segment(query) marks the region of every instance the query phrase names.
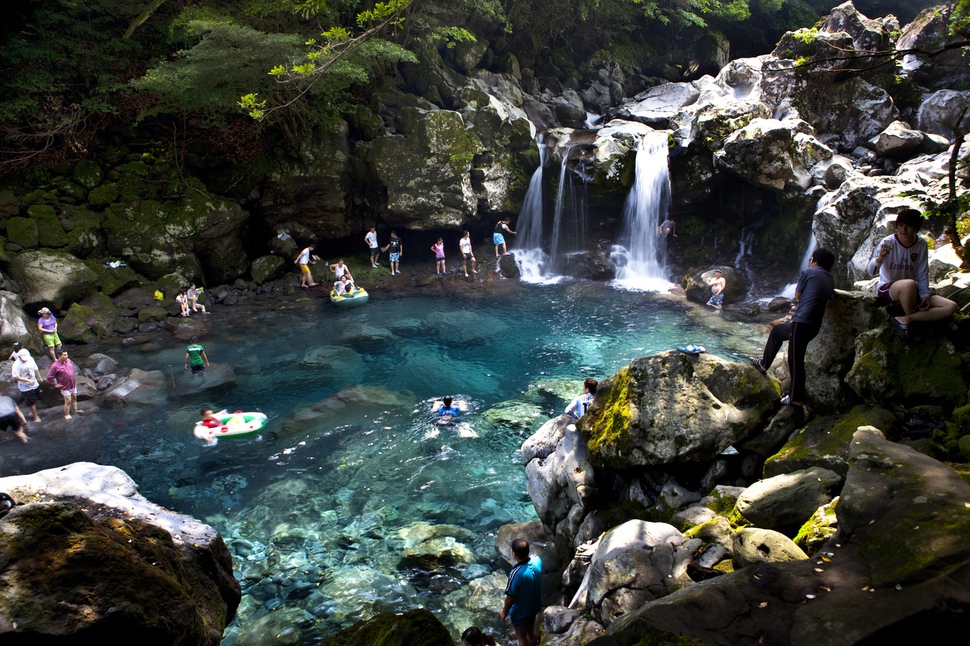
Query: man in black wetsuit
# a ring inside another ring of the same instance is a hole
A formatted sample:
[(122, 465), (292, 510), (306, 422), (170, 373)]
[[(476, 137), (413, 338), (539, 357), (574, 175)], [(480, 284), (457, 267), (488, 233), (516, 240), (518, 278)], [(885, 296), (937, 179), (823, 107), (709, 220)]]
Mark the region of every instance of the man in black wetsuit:
[(790, 321), (776, 325), (772, 328), (761, 359), (750, 359), (761, 373), (766, 374), (783, 342), (788, 341), (788, 363), (790, 375), (790, 392), (781, 400), (782, 404), (803, 407), (805, 403), (805, 356), (808, 344), (819, 332), (827, 303), (835, 289), (835, 280), (830, 272), (835, 260), (834, 253), (827, 249), (817, 248), (810, 259), (810, 267), (802, 272), (796, 285), (794, 310)]

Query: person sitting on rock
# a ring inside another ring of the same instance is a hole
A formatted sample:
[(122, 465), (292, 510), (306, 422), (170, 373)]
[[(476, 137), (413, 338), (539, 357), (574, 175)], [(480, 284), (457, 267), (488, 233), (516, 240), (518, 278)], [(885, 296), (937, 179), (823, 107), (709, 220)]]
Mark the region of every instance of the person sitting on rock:
[(878, 274), (877, 298), (884, 304), (897, 304), (902, 308), (903, 316), (890, 316), (890, 321), (902, 338), (908, 338), (910, 326), (915, 323), (923, 323), (947, 319), (957, 311), (957, 304), (951, 300), (930, 292), (927, 243), (918, 233), (926, 219), (915, 209), (905, 209), (897, 215), (895, 233), (886, 237), (878, 244), (876, 252), (868, 265), (869, 274)]
[(577, 420), (583, 416), (592, 402), (598, 386), (598, 381), (589, 377), (584, 382), (584, 386), (582, 394), (573, 400), (566, 408), (565, 413), (570, 415)]

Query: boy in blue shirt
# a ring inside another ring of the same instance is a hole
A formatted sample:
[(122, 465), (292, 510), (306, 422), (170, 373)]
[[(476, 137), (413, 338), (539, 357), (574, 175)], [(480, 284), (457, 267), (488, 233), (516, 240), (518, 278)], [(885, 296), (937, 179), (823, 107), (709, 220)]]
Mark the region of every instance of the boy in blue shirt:
[(519, 538), (512, 542), (511, 549), (517, 563), (510, 572), (506, 588), (504, 606), (499, 615), (502, 621), (509, 620), (513, 627), (519, 646), (537, 646), (536, 618), (541, 608), (541, 582), (542, 566), (541, 559), (535, 555), (530, 555), (530, 546), (527, 540)]

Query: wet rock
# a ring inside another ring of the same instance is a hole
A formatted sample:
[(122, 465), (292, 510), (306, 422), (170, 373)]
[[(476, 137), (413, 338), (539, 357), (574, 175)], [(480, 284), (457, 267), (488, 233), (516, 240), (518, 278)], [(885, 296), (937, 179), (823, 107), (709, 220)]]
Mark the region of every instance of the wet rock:
[(132, 405), (159, 405), (167, 399), (168, 383), (169, 376), (159, 370), (145, 371), (136, 368), (131, 371), (128, 376), (117, 380), (104, 394), (104, 402), (107, 407), (114, 407)]
[(335, 636), (323, 642), (324, 646), (362, 646), (366, 644), (370, 646), (395, 646), (399, 644), (407, 644), (411, 646), (440, 646), (453, 643), (452, 638), (447, 629), (429, 610), (419, 609), (400, 614), (383, 612), (343, 630)]

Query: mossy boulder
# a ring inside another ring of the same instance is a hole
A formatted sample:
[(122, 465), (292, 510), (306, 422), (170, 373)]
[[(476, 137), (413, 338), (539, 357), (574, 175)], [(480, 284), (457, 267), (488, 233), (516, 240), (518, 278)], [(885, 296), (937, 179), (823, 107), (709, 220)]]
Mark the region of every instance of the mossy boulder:
[(139, 308), (137, 315), (138, 320), (142, 322), (156, 322), (165, 320), (169, 316), (169, 311), (164, 307), (156, 305), (151, 305)]
[(12, 217), (6, 222), (7, 236), (8, 241), (24, 249), (33, 249), (38, 247), (40, 238), (38, 222), (35, 219), (27, 217)]
[(945, 324), (937, 324), (933, 329), (925, 328), (904, 343), (888, 326), (862, 333), (856, 339), (856, 357), (854, 365), (845, 377), (845, 382), (865, 401), (873, 404), (885, 401), (892, 401), (905, 405), (934, 404), (955, 407), (967, 404), (968, 384), (965, 376), (968, 372), (966, 361), (953, 342), (947, 337)]
[(71, 179), (76, 183), (90, 191), (100, 185), (104, 178), (104, 171), (97, 163), (91, 160), (82, 160), (76, 165)]
[(280, 256), (274, 255), (268, 255), (260, 257), (253, 261), (250, 270), (253, 280), (257, 285), (261, 285), (282, 275), (285, 269), (286, 263), (284, 259)]
[(63, 178), (57, 178), (52, 182), (59, 201), (71, 204), (78, 204), (86, 201), (88, 191), (79, 184)]
[(376, 140), (368, 156), (375, 177), (386, 188), (389, 221), (394, 224), (422, 230), (460, 227), (476, 216), (478, 201), (472, 186), (470, 173), (472, 161), (482, 148), (472, 132), (468, 131), (460, 114), (452, 111), (405, 108), (401, 112), (403, 124), (409, 131), (406, 135), (386, 135)]
[(400, 614), (385, 612), (355, 624), (323, 642), (321, 646), (454, 646), (454, 642), (446, 627), (429, 611), (424, 609), (419, 609)]
[(811, 517), (799, 530), (794, 539), (795, 544), (807, 554), (811, 555), (818, 551), (824, 543), (835, 535), (838, 531), (838, 521), (836, 508), (839, 499), (837, 497), (826, 504), (819, 507)]
[(12, 258), (9, 265), (10, 274), (21, 286), (24, 304), (29, 308), (41, 304), (61, 309), (73, 302), (82, 300), (97, 290), (97, 274), (84, 265), (82, 261), (63, 251), (49, 250), (34, 250), (21, 253)]
[(86, 266), (97, 274), (101, 293), (112, 297), (126, 289), (143, 285), (149, 282), (146, 278), (140, 275), (127, 265), (122, 267), (107, 267), (102, 259), (90, 259), (85, 261)]
[(87, 202), (91, 207), (104, 207), (112, 203), (119, 197), (120, 193), (117, 183), (109, 182), (91, 190), (88, 195)]
[(594, 465), (620, 469), (643, 466), (712, 460), (728, 446), (756, 432), (778, 407), (775, 386), (751, 365), (729, 362), (710, 355), (689, 356), (674, 350), (635, 360), (613, 376), (602, 381), (591, 406), (578, 424), (588, 440), (590, 460)]
[(20, 201), (12, 191), (4, 190), (0, 192), (0, 219), (5, 219), (17, 214), (20, 208)]
[(777, 453), (766, 460), (763, 470), (765, 478), (819, 466), (844, 476), (848, 469), (848, 455), (850, 437), (861, 427), (877, 428), (890, 438), (898, 438), (900, 434), (900, 425), (895, 415), (879, 406), (858, 405), (845, 415), (827, 416), (818, 417), (796, 432), (791, 438)]
[(95, 255), (99, 255), (106, 251), (104, 235), (101, 226), (103, 218), (102, 214), (90, 210), (82, 206), (74, 206), (66, 205), (62, 207), (64, 220), (62, 224), (65, 228), (67, 240), (64, 250), (80, 258), (85, 258)]
[(117, 315), (117, 310), (109, 297), (103, 293), (99, 292), (88, 297), (81, 303), (72, 303), (67, 313), (58, 326), (58, 331), (63, 341), (70, 342), (91, 343), (107, 336), (113, 331), (112, 324)]

